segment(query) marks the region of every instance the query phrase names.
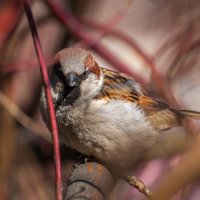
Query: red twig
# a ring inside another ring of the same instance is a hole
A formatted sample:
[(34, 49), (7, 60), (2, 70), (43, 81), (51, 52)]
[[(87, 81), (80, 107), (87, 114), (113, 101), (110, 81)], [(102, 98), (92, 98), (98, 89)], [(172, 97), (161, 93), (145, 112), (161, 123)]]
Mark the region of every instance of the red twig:
[[(136, 41), (125, 34), (121, 32), (114, 30), (113, 30), (109, 33), (112, 34), (112, 35), (121, 39), (133, 48), (140, 57), (144, 60), (147, 65), (147, 67), (150, 67), (152, 74), (152, 76), (156, 84), (157, 89), (160, 94), (165, 97), (172, 103), (176, 106), (178, 105), (178, 103), (175, 98), (173, 94), (169, 88), (168, 89), (165, 83), (165, 79), (159, 72), (156, 67), (154, 62), (154, 58), (146, 53), (137, 43)], [(99, 24), (90, 20), (84, 20), (83, 18), (83, 22), (97, 29), (105, 29), (106, 27), (107, 26), (103, 24)]]
[(168, 74), (169, 78), (170, 77), (174, 75), (178, 69), (177, 70), (177, 66), (180, 60), (185, 56), (191, 52), (189, 51), (191, 51), (197, 48), (200, 48), (200, 38), (199, 38), (190, 44), (184, 47), (185, 48), (181, 50), (173, 61), (171, 65), (170, 66)]
[[(107, 33), (107, 34), (111, 34), (111, 35), (120, 39), (128, 45), (130, 45), (136, 52), (144, 61), (146, 64), (151, 66), (151, 68), (155, 68), (154, 58), (150, 55), (147, 54), (134, 39), (130, 37), (124, 33), (117, 30), (112, 30)], [(105, 30), (107, 29), (107, 24), (102, 24), (95, 22), (90, 19), (81, 19), (82, 22), (87, 25), (91, 26), (96, 29)]]
[[(0, 73), (12, 73), (20, 71), (32, 70), (34, 68), (38, 68), (38, 63), (37, 58), (33, 58), (33, 59), (21, 61), (16, 61), (15, 63), (15, 61), (3, 64), (1, 64), (0, 71)], [(45, 56), (44, 59), (45, 59), (45, 63), (47, 63), (47, 66), (53, 64), (53, 56)]]
[[(119, 7), (121, 8), (115, 12), (117, 13), (114, 15), (109, 19), (107, 19), (105, 24), (103, 24), (103, 27), (94, 27), (98, 29), (99, 29), (99, 34), (96, 38), (94, 42), (96, 43), (96, 41), (97, 41), (105, 35), (110, 34), (108, 33), (113, 32), (114, 27), (123, 19), (128, 10), (131, 6), (132, 1), (128, 0), (129, 1), (125, 2), (125, 7), (123, 8)], [(77, 43), (79, 44), (75, 45), (79, 47), (86, 46), (87, 48), (88, 44), (83, 42)], [(82, 24), (83, 20), (79, 19)], [(90, 44), (91, 47), (94, 44)], [(95, 26), (95, 21), (94, 24)], [(123, 3), (124, 5), (124, 2)]]
[(23, 0), (24, 7), (27, 17), (31, 31), (35, 48), (39, 63), (42, 77), (44, 86), (45, 87), (45, 91), (50, 118), (51, 124), (52, 134), (54, 147), (55, 165), (56, 185), (56, 199), (58, 200), (62, 200), (62, 183), (61, 172), (60, 153), (59, 144), (58, 131), (57, 127), (55, 114), (53, 102), (52, 98), (51, 93), (49, 82), (48, 74), (46, 66), (44, 59), (43, 53), (37, 30), (35, 24), (32, 13), (31, 9), (27, 0)]
[(145, 79), (128, 67), (109, 50), (103, 45), (99, 43), (97, 43), (96, 38), (95, 38), (90, 35), (88, 35), (86, 31), (84, 26), (75, 18), (68, 12), (63, 10), (57, 3), (56, 1), (52, 0), (47, 0), (45, 1), (47, 4), (59, 21), (69, 28), (72, 33), (78, 38), (84, 41), (87, 45), (91, 45), (92, 44), (91, 48), (101, 55), (117, 68), (119, 70), (132, 76), (145, 87), (147, 87), (147, 82)]

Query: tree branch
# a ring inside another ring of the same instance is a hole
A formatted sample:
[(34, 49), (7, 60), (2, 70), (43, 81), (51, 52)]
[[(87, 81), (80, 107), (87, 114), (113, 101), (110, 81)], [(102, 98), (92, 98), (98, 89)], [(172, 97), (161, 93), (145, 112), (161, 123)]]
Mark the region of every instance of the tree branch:
[(114, 179), (111, 174), (108, 170), (107, 168), (100, 164), (95, 162), (86, 162), (88, 163), (80, 164), (76, 165), (72, 171), (72, 172), (69, 179), (66, 191), (64, 196), (64, 200), (75, 200), (73, 199), (80, 200), (86, 200), (90, 199), (95, 200), (101, 200), (108, 199), (108, 197), (114, 185)]

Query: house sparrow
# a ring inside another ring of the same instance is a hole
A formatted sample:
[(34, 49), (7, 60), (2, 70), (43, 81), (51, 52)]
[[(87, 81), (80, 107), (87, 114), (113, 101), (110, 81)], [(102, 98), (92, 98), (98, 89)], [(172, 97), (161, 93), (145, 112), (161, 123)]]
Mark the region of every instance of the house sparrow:
[[(187, 117), (200, 118), (200, 113), (193, 111), (171, 109), (167, 104), (153, 99), (145, 94), (139, 84), (131, 77), (125, 74), (112, 71), (107, 69), (101, 68), (91, 55), (89, 51), (75, 48), (68, 48), (56, 53), (55, 62), (50, 78), (51, 89), (53, 98), (60, 137), (63, 143), (81, 153), (95, 158), (101, 161), (111, 170), (120, 173), (126, 172), (133, 168), (133, 167), (139, 159), (155, 142), (159, 133), (163, 130), (181, 125), (182, 118)], [(43, 117), (48, 127), (49, 121), (46, 99), (44, 89), (42, 89), (41, 98), (41, 104)]]

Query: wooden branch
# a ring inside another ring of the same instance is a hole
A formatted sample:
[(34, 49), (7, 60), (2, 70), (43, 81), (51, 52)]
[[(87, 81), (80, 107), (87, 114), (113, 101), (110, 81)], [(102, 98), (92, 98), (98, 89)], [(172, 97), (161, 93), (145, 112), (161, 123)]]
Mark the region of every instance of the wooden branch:
[(152, 195), (153, 194), (149, 187), (148, 187), (140, 180), (136, 177), (134, 176), (125, 175), (123, 178), (125, 181), (133, 187), (136, 188), (136, 189), (147, 197), (150, 198)]
[(103, 200), (108, 199), (108, 197), (114, 185), (114, 179), (111, 174), (108, 170), (107, 168), (100, 164), (95, 162), (86, 162), (88, 163), (80, 164), (76, 165), (71, 174), (69, 179), (66, 191), (64, 196), (64, 200), (75, 200), (73, 199), (80, 200), (86, 200), (90, 199), (95, 200)]

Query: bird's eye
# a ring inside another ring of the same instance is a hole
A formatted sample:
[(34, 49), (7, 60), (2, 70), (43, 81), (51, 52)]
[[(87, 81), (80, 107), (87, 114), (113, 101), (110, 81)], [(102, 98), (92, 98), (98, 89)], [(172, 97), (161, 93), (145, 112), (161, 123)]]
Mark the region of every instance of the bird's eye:
[(82, 75), (82, 79), (86, 79), (87, 78), (89, 74), (89, 70), (88, 69), (84, 71)]

